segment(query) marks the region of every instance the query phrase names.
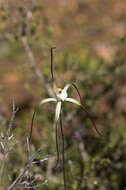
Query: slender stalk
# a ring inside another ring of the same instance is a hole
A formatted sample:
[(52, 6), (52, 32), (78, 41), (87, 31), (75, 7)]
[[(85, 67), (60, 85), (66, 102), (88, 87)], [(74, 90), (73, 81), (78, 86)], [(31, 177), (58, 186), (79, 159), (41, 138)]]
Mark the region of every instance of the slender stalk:
[(31, 143), (32, 132), (33, 130), (33, 125), (36, 112), (36, 111), (35, 109), (32, 117), (32, 119), (30, 129), (29, 139), (29, 143)]
[(57, 167), (59, 163), (59, 152), (58, 139), (58, 131), (57, 130), (58, 124), (56, 123), (55, 133), (56, 137), (56, 147), (57, 159), (56, 164), (54, 168), (58, 168)]
[(66, 177), (65, 162), (65, 150), (64, 137), (63, 123), (62, 117), (62, 113), (60, 113), (60, 126), (62, 138), (62, 168), (63, 172), (64, 186), (64, 190), (67, 190), (67, 186)]
[(28, 160), (30, 158), (31, 146), (31, 141), (33, 128), (34, 120), (36, 112), (36, 110), (34, 110), (32, 117), (30, 128), (29, 135), (29, 137), (27, 137), (27, 152)]
[(9, 125), (9, 127), (7, 131), (7, 137), (9, 137), (12, 130), (12, 129), (14, 122), (15, 116), (19, 109), (20, 108), (15, 108), (15, 101), (13, 97), (12, 102), (12, 113)]

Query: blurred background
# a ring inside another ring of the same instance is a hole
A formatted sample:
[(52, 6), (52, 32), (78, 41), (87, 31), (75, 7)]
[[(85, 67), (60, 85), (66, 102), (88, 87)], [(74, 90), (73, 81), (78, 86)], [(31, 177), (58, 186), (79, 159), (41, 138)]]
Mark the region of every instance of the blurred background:
[[(26, 141), (29, 131), (33, 110), (39, 103), (43, 99), (52, 96), (50, 66), (50, 48), (55, 46), (54, 57), (54, 72), (58, 85), (61, 87), (70, 82), (75, 82), (79, 89), (85, 106), (92, 114), (98, 129), (106, 138), (100, 137), (94, 130), (90, 121), (81, 109), (71, 104), (64, 104), (64, 121), (67, 179), (68, 189), (75, 190), (108, 190), (126, 190), (126, 83), (126, 0), (92, 0), (52, 0), (28, 0), (17, 1), (15, 0), (0, 0), (0, 132), (6, 130), (12, 113), (12, 98), (14, 97), (15, 103), (19, 110), (16, 116), (13, 128), (13, 134), (17, 142), (8, 158), (8, 160), (3, 177), (2, 176), (3, 184), (0, 190), (6, 189), (7, 185), (16, 179), (22, 167), (27, 160)], [(54, 113), (55, 111), (55, 104), (45, 104), (39, 108), (35, 119), (31, 142), (32, 153), (41, 146), (43, 148), (39, 157), (42, 158), (47, 155), (55, 155)], [(31, 170), (37, 179), (36, 185), (48, 179), (48, 183), (44, 183), (39, 189), (50, 190), (58, 190), (63, 189), (63, 183), (61, 166), (56, 170), (53, 169), (56, 160), (54, 156), (39, 166), (35, 165)], [(71, 89), (69, 92), (70, 96), (79, 100), (76, 91)], [(59, 130), (59, 141), (60, 147), (62, 147), (60, 137), (61, 135)]]

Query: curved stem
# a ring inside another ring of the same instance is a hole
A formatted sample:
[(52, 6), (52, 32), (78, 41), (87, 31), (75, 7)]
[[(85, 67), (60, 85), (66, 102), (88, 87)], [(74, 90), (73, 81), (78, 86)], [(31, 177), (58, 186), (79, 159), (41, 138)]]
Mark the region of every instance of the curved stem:
[(60, 113), (60, 126), (62, 138), (62, 168), (63, 172), (64, 186), (64, 190), (67, 190), (67, 186), (66, 177), (65, 162), (65, 150), (64, 137), (63, 123), (62, 118), (62, 113)]

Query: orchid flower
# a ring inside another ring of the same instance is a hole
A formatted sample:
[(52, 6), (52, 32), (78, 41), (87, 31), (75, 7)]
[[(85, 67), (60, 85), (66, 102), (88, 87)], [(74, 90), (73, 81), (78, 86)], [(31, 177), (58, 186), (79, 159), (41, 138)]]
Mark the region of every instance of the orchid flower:
[[(62, 147), (63, 152), (62, 157), (63, 162), (63, 166), (64, 184), (64, 189), (67, 190), (66, 183), (65, 166), (64, 149), (64, 134), (62, 120), (62, 106), (63, 102), (69, 102), (75, 104), (83, 109), (83, 110), (87, 115), (90, 119), (95, 129), (100, 136), (101, 134), (97, 129), (92, 117), (85, 107), (83, 106), (81, 96), (78, 89), (74, 83), (68, 83), (63, 89), (59, 88), (57, 88), (54, 78), (53, 71), (53, 49), (55, 48), (51, 48), (51, 73), (53, 85), (53, 87), (55, 94), (55, 98), (48, 98), (41, 100), (40, 105), (50, 102), (55, 102), (56, 104), (55, 114), (56, 130), (56, 144), (57, 156), (57, 160), (56, 167), (59, 161), (59, 156), (58, 143), (57, 130), (58, 122), (60, 122), (60, 125), (62, 137), (63, 149)], [(80, 100), (80, 101), (77, 100), (68, 96), (68, 89), (72, 86), (73, 86), (77, 92), (79, 96)]]
[(57, 90), (56, 98), (49, 98), (45, 99), (40, 102), (40, 105), (48, 102), (56, 102), (55, 117), (56, 124), (59, 120), (59, 119), (61, 111), (62, 103), (64, 102), (68, 102), (73, 103), (79, 106), (81, 106), (81, 103), (75, 99), (71, 98), (68, 97), (67, 89), (68, 91), (68, 89), (71, 85), (72, 84), (67, 84), (63, 89), (59, 88)]
[[(56, 98), (49, 98), (43, 99), (40, 103), (40, 105), (48, 102), (56, 102), (55, 117), (55, 122), (58, 123), (60, 116), (62, 105), (63, 102), (69, 102), (75, 104), (79, 106), (85, 111), (87, 115), (91, 120), (92, 123), (95, 128), (96, 132), (100, 135), (102, 134), (98, 131), (94, 121), (93, 120), (91, 115), (90, 114), (82, 104), (82, 102), (81, 104), (82, 100), (79, 92), (75, 84), (72, 83), (71, 85), (70, 83), (66, 85), (65, 86), (63, 89), (59, 88), (57, 88)], [(80, 98), (80, 102), (77, 100), (73, 98), (70, 98), (68, 95), (67, 90), (68, 90), (70, 86), (72, 86), (76, 89), (78, 94)]]

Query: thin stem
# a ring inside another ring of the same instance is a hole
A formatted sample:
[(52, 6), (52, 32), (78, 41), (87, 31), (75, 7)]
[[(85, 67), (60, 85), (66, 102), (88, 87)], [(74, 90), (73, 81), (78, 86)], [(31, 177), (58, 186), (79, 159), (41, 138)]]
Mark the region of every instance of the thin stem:
[(99, 130), (97, 128), (95, 123), (91, 115), (83, 105), (82, 100), (82, 98), (79, 91), (77, 87), (73, 82), (72, 85), (76, 90), (80, 99), (81, 106), (84, 112), (85, 112), (92, 123), (92, 124), (94, 127), (97, 133), (102, 137), (104, 136), (99, 132)]
[(32, 117), (30, 129), (29, 138), (29, 143), (31, 143), (32, 132), (33, 130), (33, 125), (36, 112), (36, 111), (35, 109)]
[(54, 78), (53, 65), (53, 50), (57, 47), (52, 47), (51, 50), (51, 70), (52, 82), (54, 82)]
[(27, 137), (27, 154), (29, 160), (31, 149), (31, 141), (33, 128), (34, 120), (36, 112), (36, 110), (34, 110), (32, 117), (30, 128), (29, 135), (29, 137)]
[(59, 163), (59, 152), (58, 139), (58, 131), (57, 130), (58, 124), (56, 123), (55, 133), (56, 137), (56, 147), (57, 159), (56, 164), (54, 168), (58, 168), (57, 167)]
[(8, 130), (7, 131), (7, 137), (9, 137), (14, 123), (15, 116), (17, 112), (19, 109), (20, 108), (15, 108), (15, 101), (13, 97), (12, 102), (12, 113), (10, 121)]
[(64, 186), (64, 190), (67, 190), (67, 186), (66, 177), (65, 162), (65, 150), (64, 137), (63, 123), (62, 117), (62, 113), (60, 113), (60, 126), (62, 138), (62, 166), (63, 172)]

